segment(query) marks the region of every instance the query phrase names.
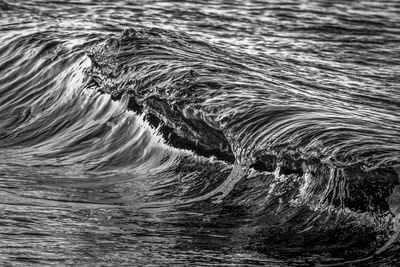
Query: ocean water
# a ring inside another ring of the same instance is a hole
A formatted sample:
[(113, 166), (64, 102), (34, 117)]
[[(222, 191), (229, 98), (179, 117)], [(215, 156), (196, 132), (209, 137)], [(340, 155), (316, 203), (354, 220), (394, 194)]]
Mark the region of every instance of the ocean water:
[(397, 0), (367, 1), (316, 0), (308, 1), (216, 1), (40, 1), (0, 0), (0, 266), (325, 266), (398, 266), (400, 259), (400, 245), (397, 238), (400, 228), (400, 6)]

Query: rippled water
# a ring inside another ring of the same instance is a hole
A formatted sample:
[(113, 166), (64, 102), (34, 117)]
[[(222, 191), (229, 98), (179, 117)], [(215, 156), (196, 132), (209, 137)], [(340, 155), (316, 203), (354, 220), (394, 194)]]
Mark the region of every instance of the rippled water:
[(0, 262), (6, 266), (54, 265), (105, 266), (171, 265), (274, 266), (341, 265), (345, 262), (365, 266), (395, 266), (400, 260), (400, 246), (396, 239), (400, 229), (400, 91), (400, 6), (395, 0), (387, 1), (175, 1), (16, 1), (0, 0)]

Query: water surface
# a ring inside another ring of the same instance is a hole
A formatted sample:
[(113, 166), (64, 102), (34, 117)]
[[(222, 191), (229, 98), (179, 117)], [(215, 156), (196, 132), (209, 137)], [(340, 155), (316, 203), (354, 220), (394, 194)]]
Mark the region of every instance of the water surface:
[(400, 95), (399, 91), (400, 41), (400, 5), (395, 1), (185, 1), (16, 1), (0, 0), (0, 261), (7, 266), (139, 266), (143, 265), (174, 266), (200, 265), (241, 266), (307, 266), (351, 263), (355, 265), (382, 266), (395, 265), (400, 259), (398, 242), (400, 203)]

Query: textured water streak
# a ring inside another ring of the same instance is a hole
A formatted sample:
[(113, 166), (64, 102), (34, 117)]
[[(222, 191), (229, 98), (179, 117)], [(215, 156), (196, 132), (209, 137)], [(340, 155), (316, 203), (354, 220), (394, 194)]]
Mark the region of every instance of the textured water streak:
[(399, 40), (399, 7), (395, 1), (359, 1), (352, 3), (337, 1), (298, 1), (294, 2), (236, 1), (182, 2), (142, 1), (138, 3), (90, 1), (71, 2), (31, 1), (0, 1), (0, 260), (6, 264), (21, 265), (48, 264), (61, 265), (207, 265), (310, 265), (350, 261), (361, 264), (384, 265), (397, 263), (399, 246), (395, 239), (398, 233), (399, 135), (400, 96), (398, 90)]

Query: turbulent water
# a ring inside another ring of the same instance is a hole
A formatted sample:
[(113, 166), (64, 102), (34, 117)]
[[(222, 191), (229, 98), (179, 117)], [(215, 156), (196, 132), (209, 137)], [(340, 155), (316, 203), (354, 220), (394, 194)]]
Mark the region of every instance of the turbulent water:
[(396, 266), (400, 260), (400, 245), (397, 241), (400, 225), (400, 7), (396, 0), (382, 1), (200, 1), (18, 1), (0, 0), (0, 265), (9, 266), (131, 266), (154, 265), (286, 266), (343, 265)]

